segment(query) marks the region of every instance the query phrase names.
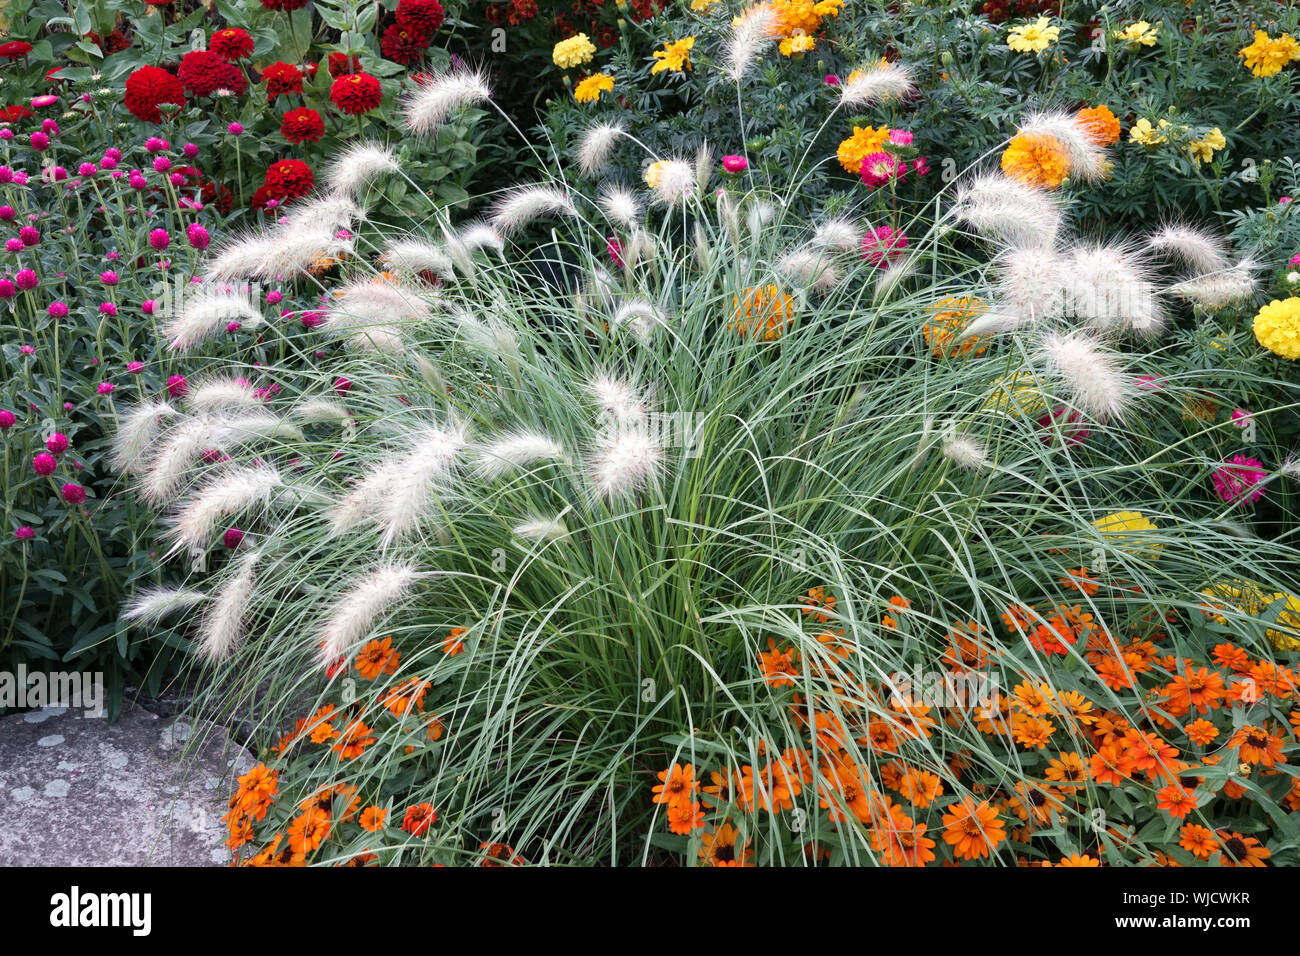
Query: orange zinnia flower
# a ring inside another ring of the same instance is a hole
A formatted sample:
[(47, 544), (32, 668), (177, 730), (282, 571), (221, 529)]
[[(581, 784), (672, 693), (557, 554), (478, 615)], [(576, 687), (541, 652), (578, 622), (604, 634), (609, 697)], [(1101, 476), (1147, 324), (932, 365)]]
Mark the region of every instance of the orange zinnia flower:
[(395, 672), (399, 664), (401, 655), (392, 648), (392, 637), (385, 637), (382, 641), (372, 640), (367, 643), (355, 659), (355, 667), (364, 679), (371, 680), (383, 673), (390, 675)]
[(1187, 714), (1194, 708), (1201, 714), (1205, 714), (1209, 710), (1218, 708), (1224, 695), (1224, 681), (1221, 674), (1204, 667), (1194, 670), (1188, 666), (1186, 673), (1178, 676), (1163, 691), (1168, 697), (1167, 711), (1175, 717)]
[(1044, 773), (1046, 779), (1056, 782), (1059, 786), (1072, 785), (1080, 785), (1086, 782), (1088, 775), (1087, 767), (1080, 755), (1075, 751), (1060, 753), (1057, 758), (1051, 760)]
[(701, 829), (704, 825), (704, 815), (697, 801), (684, 801), (676, 803), (669, 803), (666, 815), (669, 828), (672, 833), (680, 835), (685, 835), (696, 829)]
[(1203, 826), (1195, 824), (1185, 824), (1180, 829), (1180, 835), (1179, 846), (1191, 853), (1200, 860), (1207, 860), (1218, 849), (1218, 842), (1214, 832)]
[(405, 813), (401, 828), (414, 836), (421, 836), (427, 833), (432, 824), (436, 823), (438, 819), (438, 814), (432, 804), (425, 802), (408, 807)]
[(954, 856), (958, 859), (976, 859), (990, 856), (990, 850), (1006, 839), (1006, 832), (999, 813), (986, 800), (976, 804), (973, 797), (968, 796), (950, 807), (952, 813), (944, 813), (942, 818), (945, 826), (944, 841), (953, 847)]
[(444, 640), (442, 646), (443, 653), (449, 657), (453, 657), (460, 653), (464, 652), (465, 648), (464, 641), (460, 640), (460, 635), (467, 633), (467, 629), (459, 627), (452, 627), (448, 635)]
[(752, 854), (747, 841), (737, 849), (739, 831), (729, 823), (724, 823), (716, 829), (707, 830), (700, 838), (698, 857), (701, 864), (713, 867), (745, 867), (751, 865), (749, 861)]
[(1271, 769), (1276, 763), (1287, 763), (1287, 758), (1281, 751), (1282, 742), (1280, 738), (1257, 726), (1247, 725), (1240, 728), (1228, 742), (1228, 746), (1239, 748), (1239, 757), (1241, 762), (1247, 764), (1257, 764)]
[(333, 745), (332, 750), (340, 755), (344, 759), (351, 760), (362, 754), (366, 748), (377, 741), (377, 737), (371, 735), (371, 728), (360, 719), (356, 719), (350, 723), (344, 732), (340, 734), (338, 741)]
[(1063, 857), (1057, 865), (1059, 867), (1100, 867), (1100, 861), (1088, 855), (1071, 854), (1070, 856)]
[(1119, 741), (1101, 746), (1090, 758), (1089, 770), (1091, 778), (1098, 783), (1109, 783), (1117, 786), (1130, 777), (1133, 770), (1133, 760), (1126, 752), (1121, 750)]
[(662, 783), (653, 787), (652, 803), (673, 805), (692, 802), (697, 784), (694, 778), (694, 766), (688, 763), (684, 768), (675, 762), (669, 769), (659, 773), (658, 778)]
[(1185, 732), (1190, 740), (1198, 746), (1204, 747), (1213, 742), (1219, 734), (1218, 728), (1211, 722), (1203, 718), (1198, 718), (1184, 728)]
[(362, 828), (371, 832), (377, 832), (383, 828), (388, 811), (376, 805), (372, 805), (365, 810), (362, 814), (359, 821)]
[(331, 828), (329, 814), (313, 807), (293, 820), (288, 828), (287, 835), (289, 846), (294, 855), (301, 858), (318, 847), (329, 835)]
[(769, 637), (768, 642), (769, 652), (765, 654), (761, 652), (757, 655), (767, 683), (774, 688), (795, 685), (793, 677), (797, 675), (796, 662), (799, 653), (793, 648), (778, 652), (775, 639)]
[(1179, 819), (1185, 818), (1197, 805), (1197, 801), (1193, 794), (1179, 783), (1171, 783), (1157, 793), (1157, 808), (1167, 811), (1173, 817)]
[(1272, 853), (1254, 837), (1245, 837), (1239, 833), (1223, 830), (1217, 832), (1222, 849), (1220, 865), (1226, 867), (1263, 867)]
[(909, 768), (899, 782), (898, 790), (903, 797), (918, 808), (925, 808), (944, 792), (941, 779), (932, 772)]

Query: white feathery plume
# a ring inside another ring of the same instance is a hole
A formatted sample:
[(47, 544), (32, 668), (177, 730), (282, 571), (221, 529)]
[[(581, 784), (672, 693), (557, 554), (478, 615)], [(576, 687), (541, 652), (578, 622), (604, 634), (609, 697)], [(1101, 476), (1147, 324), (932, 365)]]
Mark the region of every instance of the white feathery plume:
[(199, 455), (214, 446), (212, 424), (207, 418), (186, 418), (168, 431), (144, 470), (137, 489), (141, 497), (153, 507), (158, 508), (174, 495)]
[(651, 303), (643, 300), (634, 300), (622, 304), (613, 315), (611, 323), (614, 328), (628, 327), (641, 341), (648, 341), (655, 328), (667, 325), (667, 317), (662, 311)]
[(420, 371), (421, 376), (433, 392), (438, 396), (443, 396), (447, 394), (448, 390), (445, 380), (436, 364), (425, 355), (417, 352), (414, 356), (414, 360)]
[(562, 446), (546, 435), (524, 431), (520, 431), (480, 447), (477, 456), (477, 468), (480, 474), (488, 479), (495, 479), (517, 469), (524, 469), (536, 463), (551, 461), (564, 461), (566, 456)]
[(328, 170), (326, 178), (331, 189), (344, 194), (356, 194), (379, 176), (398, 171), (399, 167), (394, 152), (391, 148), (371, 142), (359, 142), (346, 149)]
[(624, 188), (612, 188), (603, 193), (599, 200), (599, 206), (611, 222), (629, 229), (636, 225), (641, 219), (641, 208), (634, 194)]
[(365, 218), (365, 211), (348, 195), (330, 192), (291, 206), (267, 236), (273, 241), (284, 230), (292, 229), (306, 232), (332, 234), (341, 229), (351, 229), (356, 220)]
[(860, 251), (864, 234), (861, 229), (849, 220), (841, 219), (832, 219), (819, 224), (816, 228), (810, 243), (812, 247), (838, 253), (854, 253)]
[(966, 324), (957, 335), (957, 341), (961, 342), (970, 339), (1014, 330), (1030, 323), (1031, 319), (1025, 317), (1023, 313), (1002, 311), (997, 309), (988, 309)]
[(713, 149), (706, 140), (701, 145), (697, 151), (695, 162), (695, 181), (694, 186), (700, 196), (706, 192), (713, 173)]
[(484, 322), (472, 313), (463, 309), (457, 309), (453, 315), (459, 337), (469, 345), (486, 353), (499, 356), (509, 361), (516, 361), (519, 356), (519, 343), (514, 331), (505, 324), (499, 321)]
[(353, 252), (353, 240), (342, 237), (334, 230), (319, 227), (313, 223), (283, 223), (268, 233), (260, 262), (247, 273), (251, 276), (264, 279), (295, 276), (306, 272), (320, 259), (340, 258)]
[(484, 71), (463, 69), (436, 75), (431, 79), (417, 85), (406, 97), (403, 103), (403, 119), (407, 129), (418, 134), (427, 134), (443, 124), (459, 109), (487, 101), (492, 96)]
[(1277, 469), (1277, 474), (1293, 479), (1300, 480), (1300, 456), (1292, 454)]
[(876, 270), (876, 277), (873, 292), (873, 300), (880, 301), (893, 294), (901, 284), (905, 280), (917, 272), (919, 265), (919, 260), (916, 255), (906, 254), (903, 257), (890, 262), (887, 268), (880, 268)]
[(202, 616), (197, 638), (201, 655), (211, 663), (226, 659), (238, 648), (244, 639), (246, 622), (255, 587), (254, 569), (259, 556), (256, 551), (249, 551), (239, 558), (232, 574), (212, 597)]
[(347, 407), (337, 400), (326, 398), (314, 398), (301, 403), (293, 408), (290, 413), (292, 417), (304, 423), (319, 422), (337, 423), (342, 428), (344, 441), (350, 441), (356, 436), (356, 422), (348, 413)]
[(499, 255), (504, 252), (504, 242), (501, 235), (487, 223), (476, 223), (465, 228), (458, 234), (462, 245), (471, 252), (483, 249), (489, 250)]
[(1120, 326), (1139, 333), (1148, 334), (1157, 331), (1164, 322), (1165, 316), (1154, 293), (1154, 286), (1142, 275), (1147, 266), (1132, 247), (1125, 244), (1084, 244), (1071, 249), (1064, 265), (1066, 278), (1064, 303), (1067, 310), (1094, 328), (1105, 332)]
[(1025, 246), (1005, 249), (995, 260), (997, 279), (996, 287), (1000, 304), (1005, 313), (1013, 317), (1016, 325), (1027, 325), (1058, 314), (1064, 306), (1064, 292), (1068, 279), (1065, 264), (1053, 249), (1045, 247)]
[(1097, 342), (1079, 333), (1051, 333), (1044, 336), (1040, 345), (1042, 355), (1070, 391), (1072, 399), (1079, 409), (1101, 421), (1122, 418), (1132, 396), (1131, 384), (1121, 372), (1115, 354), (1102, 348)]
[(559, 189), (542, 186), (527, 186), (511, 189), (494, 204), (490, 221), (494, 228), (504, 236), (508, 236), (537, 218), (546, 215), (561, 215), (577, 217), (578, 213), (571, 199)]
[(1021, 123), (1020, 132), (1029, 134), (1050, 136), (1062, 144), (1066, 153), (1070, 178), (1085, 182), (1095, 182), (1105, 177), (1109, 164), (1105, 150), (1093, 140), (1086, 125), (1073, 114), (1055, 110), (1031, 112)]
[(701, 223), (698, 219), (694, 224), (693, 235), (693, 246), (698, 268), (703, 272), (708, 272), (712, 259), (712, 251), (706, 233)]
[(566, 535), (568, 530), (562, 519), (557, 516), (553, 518), (533, 518), (520, 523), (513, 528), (513, 532), (518, 536), (533, 541), (556, 540)]
[(1230, 268), (1198, 276), (1170, 286), (1168, 292), (1209, 309), (1217, 309), (1251, 298), (1257, 291), (1258, 281), (1254, 273), (1260, 267), (1251, 260), (1244, 260)]
[(424, 272), (430, 272), (446, 280), (452, 280), (456, 277), (453, 262), (446, 252), (432, 243), (412, 239), (392, 242), (386, 245), (382, 254), (383, 262), (390, 271), (414, 275)]
[(348, 284), (336, 292), (326, 316), (326, 326), (332, 333), (343, 334), (365, 333), (371, 327), (386, 329), (426, 319), (430, 314), (429, 305), (417, 290), (386, 280), (359, 280)]
[(746, 219), (746, 227), (751, 235), (758, 236), (768, 224), (774, 220), (776, 213), (776, 208), (772, 204), (762, 201), (757, 201), (749, 204)]
[(142, 464), (145, 453), (153, 443), (163, 419), (178, 415), (177, 410), (165, 401), (150, 401), (134, 406), (125, 416), (117, 433), (111, 462), (117, 471), (135, 474)]
[(1149, 236), (1146, 244), (1148, 249), (1157, 253), (1169, 253), (1177, 256), (1199, 273), (1216, 272), (1228, 268), (1228, 261), (1223, 242), (1207, 231), (1182, 224), (1169, 224)]
[(300, 440), (304, 437), (297, 427), (264, 410), (244, 412), (214, 421), (210, 436), (217, 447), (228, 449), (257, 439), (274, 440)]
[(728, 192), (724, 190), (720, 190), (716, 193), (719, 219), (730, 238), (734, 247), (739, 248), (741, 239), (740, 220), (738, 211)]
[(768, 4), (758, 4), (743, 12), (733, 23), (725, 54), (725, 73), (732, 81), (739, 82), (743, 77), (752, 63), (776, 36), (777, 20), (774, 8)]
[(260, 268), (263, 261), (270, 250), (271, 244), (264, 233), (247, 232), (237, 235), (221, 245), (205, 262), (205, 274), (208, 278), (231, 281), (251, 276)]
[(664, 162), (659, 171), (659, 175), (652, 189), (657, 199), (666, 205), (676, 205), (682, 203), (696, 193), (696, 176), (694, 167), (688, 162), (678, 159), (671, 159)]
[(964, 470), (975, 471), (988, 467), (990, 463), (986, 445), (980, 440), (968, 434), (951, 429), (944, 436), (941, 447), (942, 454), (957, 467)]
[(184, 548), (195, 554), (204, 550), (218, 522), (255, 505), (265, 507), (276, 490), (283, 486), (283, 481), (279, 471), (273, 467), (264, 465), (259, 467), (236, 467), (206, 483), (188, 500), (179, 506), (172, 520), (171, 535), (174, 540), (169, 555)]
[(654, 237), (646, 230), (638, 226), (632, 230), (626, 242), (619, 253), (624, 262), (625, 271), (629, 271), (639, 262), (653, 258), (657, 247)]
[(417, 572), (409, 564), (385, 564), (370, 570), (346, 591), (327, 613), (323, 625), (323, 660), (327, 665), (350, 653), (354, 646), (367, 636), (376, 619), (404, 599), (418, 578)]
[(883, 60), (852, 72), (840, 85), (840, 105), (851, 109), (902, 98), (910, 94), (914, 88), (910, 71), (904, 66)]
[(584, 174), (591, 176), (603, 169), (624, 128), (621, 122), (602, 122), (591, 126), (582, 134), (577, 154), (578, 164)]
[(640, 425), (616, 428), (606, 433), (597, 442), (589, 460), (590, 475), (597, 493), (607, 500), (624, 497), (657, 484), (662, 464), (663, 452), (650, 430)]
[(172, 613), (189, 608), (205, 599), (206, 593), (194, 589), (162, 587), (140, 591), (124, 607), (122, 617), (133, 624), (156, 625)]
[(465, 244), (457, 234), (445, 223), (440, 223), (445, 249), (452, 262), (464, 277), (472, 277), (476, 274), (477, 268), (473, 258), (473, 250)]
[(1016, 245), (1053, 246), (1062, 225), (1062, 214), (1058, 203), (1042, 191), (1012, 180), (998, 173), (976, 176), (963, 186), (957, 196), (957, 215), (978, 232), (995, 239)]
[(207, 380), (191, 390), (187, 396), (187, 403), (194, 411), (207, 413), (240, 406), (257, 406), (261, 401), (256, 397), (252, 384), (245, 379), (234, 379), (227, 376)]
[(248, 296), (235, 292), (230, 294), (200, 288), (185, 297), (181, 308), (170, 317), (163, 329), (171, 349), (181, 351), (189, 349), (210, 336), (222, 330), (233, 320), (248, 328), (254, 328), (262, 324), (262, 313), (251, 304)]
[(382, 546), (386, 548), (403, 535), (415, 529), (436, 504), (434, 496), (451, 476), (456, 459), (466, 443), (466, 432), (463, 426), (454, 424), (446, 428), (429, 427), (411, 436), (411, 450), (401, 458), (379, 500), (376, 517), (383, 531)]
[(815, 249), (799, 249), (785, 255), (778, 264), (778, 271), (792, 278), (805, 287), (821, 292), (826, 292), (835, 287), (841, 279), (840, 272), (826, 251), (819, 251)]
[(601, 375), (590, 382), (588, 387), (604, 417), (617, 426), (623, 427), (647, 423), (648, 402), (633, 385), (607, 375)]

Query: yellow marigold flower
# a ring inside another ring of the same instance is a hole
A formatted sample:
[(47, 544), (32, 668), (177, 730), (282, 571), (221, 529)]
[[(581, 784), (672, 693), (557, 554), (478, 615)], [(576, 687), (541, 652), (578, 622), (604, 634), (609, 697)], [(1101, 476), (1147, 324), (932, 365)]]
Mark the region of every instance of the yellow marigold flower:
[(1042, 382), (1031, 372), (1023, 371), (994, 381), (983, 407), (988, 411), (1007, 412), (1018, 411), (1027, 416), (1038, 416), (1047, 409), (1047, 402), (1042, 387)]
[(665, 44), (664, 49), (654, 51), (653, 56), (658, 61), (651, 69), (652, 75), (665, 71), (680, 72), (691, 69), (690, 52), (693, 48), (695, 40), (694, 35)]
[(575, 100), (580, 103), (597, 102), (602, 92), (611, 92), (614, 87), (614, 79), (611, 75), (603, 73), (595, 73), (581, 80), (574, 89)]
[(728, 327), (743, 337), (751, 334), (769, 341), (779, 338), (795, 314), (793, 297), (784, 293), (775, 283), (764, 286), (746, 289), (743, 296), (733, 296), (733, 320)]
[(812, 36), (802, 33), (781, 40), (778, 47), (780, 54), (789, 57), (815, 49), (815, 40)]
[(1215, 151), (1224, 149), (1227, 144), (1224, 136), (1219, 128), (1215, 127), (1201, 138), (1188, 143), (1187, 148), (1192, 157), (1198, 162), (1211, 162)]
[(1239, 51), (1239, 56), (1244, 58), (1244, 65), (1251, 70), (1254, 75), (1262, 78), (1274, 75), (1293, 60), (1300, 59), (1300, 47), (1295, 38), (1285, 34), (1273, 40), (1263, 31), (1255, 30), (1253, 43)]
[(597, 49), (585, 33), (579, 33), (574, 36), (556, 43), (553, 49), (553, 62), (558, 66), (564, 69), (570, 69), (589, 63)]
[(1148, 146), (1156, 145), (1165, 142), (1167, 129), (1170, 125), (1167, 120), (1161, 119), (1158, 127), (1153, 127), (1150, 121), (1145, 118), (1140, 118), (1130, 130), (1130, 140)]
[(1046, 49), (1059, 39), (1059, 28), (1051, 25), (1048, 17), (1040, 17), (1036, 21), (1013, 28), (1009, 31), (1007, 42), (1011, 50), (1023, 53), (1037, 53)]
[(1163, 543), (1145, 541), (1145, 534), (1158, 530), (1155, 524), (1138, 511), (1120, 511), (1108, 514), (1092, 523), (1103, 535), (1111, 538), (1120, 549), (1130, 554), (1139, 554), (1144, 552), (1151, 557), (1157, 557), (1163, 548)]
[(1158, 39), (1159, 24), (1154, 26), (1145, 20), (1133, 23), (1121, 30), (1115, 30), (1113, 34), (1114, 38), (1123, 42), (1150, 47), (1155, 45)]
[(851, 174), (856, 175), (860, 174), (863, 159), (871, 153), (878, 152), (889, 137), (889, 129), (883, 126), (879, 128), (868, 126), (864, 128), (855, 126), (852, 135), (840, 143), (837, 152), (837, 158), (844, 169)]
[(1274, 300), (1261, 308), (1254, 319), (1253, 328), (1255, 336), (1259, 343), (1279, 356), (1293, 360), (1300, 359), (1300, 297), (1293, 296), (1283, 300)]
[(703, 12), (707, 10), (712, 6), (721, 0), (692, 0), (690, 6), (691, 12)]
[(1121, 131), (1119, 122), (1106, 104), (1101, 104), (1096, 107), (1085, 108), (1078, 110), (1076, 117), (1085, 128), (1089, 137), (1097, 146), (1110, 146), (1117, 142)]
[(1001, 164), (1003, 171), (1008, 177), (1028, 185), (1049, 190), (1059, 188), (1068, 171), (1068, 156), (1062, 143), (1050, 135), (1039, 133), (1026, 133), (1022, 132), (1013, 137), (1002, 156)]
[(931, 304), (930, 308), (933, 314), (929, 322), (922, 327), (926, 345), (937, 358), (978, 357), (986, 351), (987, 337), (958, 338), (960, 334), (974, 317), (986, 311), (986, 306), (981, 299), (973, 297), (947, 297)]
[(775, 17), (773, 28), (775, 35), (779, 37), (792, 38), (800, 34), (812, 34), (820, 29), (822, 19), (826, 17), (836, 17), (843, 6), (843, 0), (825, 0), (816, 4), (810, 0), (775, 0), (770, 5)]

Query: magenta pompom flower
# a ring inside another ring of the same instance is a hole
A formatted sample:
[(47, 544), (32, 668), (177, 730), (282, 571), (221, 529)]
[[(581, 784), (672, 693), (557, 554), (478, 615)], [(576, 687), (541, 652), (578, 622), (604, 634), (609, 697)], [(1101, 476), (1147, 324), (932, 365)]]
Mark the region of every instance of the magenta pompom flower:
[(863, 158), (860, 174), (863, 183), (874, 189), (887, 184), (895, 180), (902, 181), (906, 176), (907, 165), (891, 154), (882, 151), (869, 154)]
[(69, 309), (66, 303), (56, 300), (48, 306), (47, 313), (54, 319), (65, 318), (69, 313)]
[(24, 525), (14, 530), (14, 536), (20, 540), (27, 540), (33, 538), (35, 533), (33, 527)]
[(36, 455), (33, 459), (33, 469), (38, 475), (47, 476), (53, 474), (57, 467), (57, 462), (53, 455), (47, 452), (43, 452)]
[(340, 376), (334, 381), (333, 388), (339, 395), (345, 395), (351, 390), (353, 383), (345, 377)]
[(116, 286), (120, 280), (119, 274), (112, 270), (106, 270), (100, 274), (99, 278), (106, 286)]
[(743, 172), (748, 168), (748, 161), (744, 156), (731, 154), (723, 157), (722, 161), (724, 169), (729, 173), (736, 174)]
[(16, 423), (16, 418), (12, 411), (0, 409), (0, 430), (6, 430), (12, 427)]
[(867, 259), (871, 264), (883, 269), (888, 267), (891, 261), (901, 257), (903, 251), (909, 244), (907, 236), (887, 225), (872, 230), (862, 239), (863, 258)]
[(144, 368), (144, 363), (137, 360), (127, 362), (126, 369), (129, 374), (138, 374), (142, 372)]
[(181, 375), (173, 375), (167, 380), (166, 387), (169, 394), (172, 398), (183, 398), (187, 394), (188, 388), (187, 381), (185, 377)]
[(36, 273), (27, 267), (18, 271), (14, 276), (14, 280), (18, 288), (24, 290), (29, 290), (33, 289), (40, 283)]
[(170, 236), (166, 229), (159, 228), (151, 231), (148, 238), (150, 246), (157, 251), (165, 250), (170, 244)]
[(76, 483), (68, 482), (63, 485), (61, 489), (61, 494), (64, 500), (70, 504), (82, 504), (86, 499), (87, 495), (85, 489)]
[(45, 445), (48, 451), (54, 454), (60, 454), (67, 450), (70, 445), (70, 441), (65, 434), (56, 432), (46, 439)]
[(242, 541), (245, 533), (240, 529), (236, 527), (231, 527), (224, 532), (223, 539), (223, 543), (226, 548), (233, 549), (237, 547)]
[(1214, 472), (1213, 481), (1216, 493), (1224, 503), (1255, 503), (1263, 497), (1264, 489), (1255, 487), (1268, 475), (1261, 462), (1253, 458), (1238, 454)]
[(1065, 444), (1075, 446), (1083, 443), (1091, 433), (1091, 429), (1080, 423), (1084, 421), (1082, 413), (1077, 410), (1068, 409), (1064, 406), (1059, 406), (1050, 413), (1041, 416), (1036, 420), (1043, 432), (1040, 437), (1045, 444), (1050, 444), (1054, 436), (1054, 429), (1059, 429)]
[(607, 237), (607, 253), (613, 265), (617, 268), (623, 267), (624, 263), (622, 256), (622, 244), (616, 236)]
[(197, 223), (191, 223), (187, 229), (187, 238), (190, 246), (198, 250), (203, 250), (207, 248), (210, 242), (210, 236), (206, 228)]
[(111, 382), (106, 381), (100, 383), (97, 387), (97, 393), (101, 395), (111, 394), (115, 389), (115, 385)]

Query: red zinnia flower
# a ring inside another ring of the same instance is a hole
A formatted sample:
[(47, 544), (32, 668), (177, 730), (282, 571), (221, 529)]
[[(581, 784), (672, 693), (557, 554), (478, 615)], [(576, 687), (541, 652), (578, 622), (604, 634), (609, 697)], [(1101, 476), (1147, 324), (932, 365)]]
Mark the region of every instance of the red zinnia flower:
[(275, 199), (283, 203), (291, 202), (308, 194), (314, 186), (314, 173), (305, 162), (294, 159), (285, 159), (275, 163), (267, 170), (263, 186), (265, 199)]
[(399, 23), (393, 23), (385, 30), (381, 39), (381, 52), (384, 57), (402, 65), (407, 65), (423, 56), (429, 41), (429, 35), (404, 27)]
[(227, 60), (238, 60), (246, 58), (252, 54), (254, 46), (254, 42), (251, 36), (244, 30), (236, 28), (226, 28), (214, 33), (211, 38), (209, 48), (213, 53)]
[(346, 54), (341, 52), (334, 52), (327, 55), (327, 67), (331, 77), (335, 78), (352, 73), (361, 72), (361, 60), (359, 56)]
[(341, 76), (335, 80), (330, 89), (330, 100), (346, 114), (356, 115), (368, 112), (378, 107), (382, 99), (382, 89), (378, 79), (363, 72)]
[(298, 144), (305, 140), (318, 141), (323, 136), (325, 129), (323, 121), (319, 114), (313, 109), (302, 107), (287, 112), (283, 115), (281, 125), (281, 133), (287, 141), (293, 144)]
[(32, 45), (23, 41), (10, 41), (0, 45), (0, 58), (11, 59), (15, 59), (25, 56), (33, 50)]
[(423, 35), (426, 39), (439, 29), (443, 22), (445, 14), (444, 9), (438, 0), (399, 0), (395, 13), (396, 23), (414, 35)]
[(32, 110), (23, 105), (19, 104), (6, 107), (0, 109), (0, 122), (9, 123), (34, 115)]
[(276, 62), (266, 67), (262, 72), (262, 80), (266, 83), (268, 100), (273, 100), (278, 96), (284, 94), (301, 94), (303, 90), (303, 72), (299, 66), (284, 62)]
[(147, 65), (136, 70), (126, 79), (124, 102), (130, 112), (143, 121), (157, 123), (163, 121), (158, 106), (164, 103), (182, 106), (186, 103), (182, 81), (162, 68)]
[(247, 90), (247, 83), (241, 70), (213, 51), (189, 51), (183, 57), (176, 73), (187, 90), (195, 96), (207, 96), (219, 89), (226, 89), (240, 96)]
[(438, 815), (434, 807), (427, 802), (415, 805), (407, 808), (401, 828), (415, 836), (421, 836), (428, 832), (431, 825), (437, 821)]

